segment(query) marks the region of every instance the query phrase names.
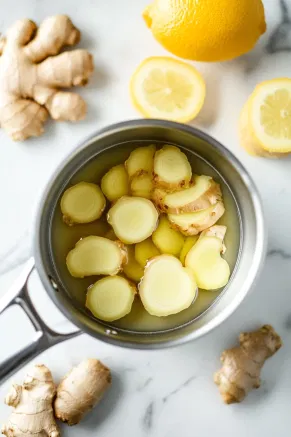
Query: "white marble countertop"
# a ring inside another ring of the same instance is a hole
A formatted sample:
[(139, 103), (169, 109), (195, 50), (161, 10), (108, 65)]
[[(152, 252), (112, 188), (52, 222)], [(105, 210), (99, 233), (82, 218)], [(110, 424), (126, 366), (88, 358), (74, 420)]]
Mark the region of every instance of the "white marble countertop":
[[(125, 350), (104, 344), (85, 335), (53, 348), (33, 361), (47, 363), (58, 379), (73, 365), (88, 356), (97, 356), (113, 369), (113, 386), (101, 405), (80, 426), (73, 428), (63, 427), (63, 435), (72, 437), (80, 435), (106, 437), (116, 436), (191, 437), (196, 434), (206, 437), (212, 435), (224, 437), (269, 436), (284, 436), (291, 426), (291, 224), (290, 220), (291, 202), (291, 159), (273, 161), (250, 158), (239, 146), (237, 132), (238, 117), (243, 104), (258, 82), (280, 76), (290, 76), (291, 60), (291, 0), (264, 0), (269, 30), (252, 53), (231, 62), (210, 65), (196, 64), (206, 78), (208, 94), (205, 107), (194, 125), (210, 133), (228, 147), (243, 163), (256, 181), (263, 199), (269, 232), (269, 248), (264, 270), (256, 287), (233, 316), (206, 338), (175, 349), (151, 352)], [(88, 48), (95, 56), (96, 72), (90, 85), (80, 91), (90, 105), (87, 120), (78, 124), (48, 123), (45, 136), (22, 144), (14, 143), (0, 130), (0, 242), (0, 296), (4, 294), (31, 254), (32, 223), (36, 207), (44, 186), (60, 161), (71, 152), (79, 141), (100, 127), (121, 120), (138, 117), (130, 103), (128, 92), (128, 80), (136, 65), (145, 57), (165, 53), (142, 23), (141, 13), (148, 0), (61, 0), (1, 0), (0, 30), (4, 32), (15, 19), (27, 17), (39, 22), (48, 15), (67, 13), (83, 32), (82, 46)], [(241, 330), (250, 330), (264, 323), (272, 323), (283, 338), (284, 348), (264, 366), (261, 389), (251, 393), (243, 405), (223, 406), (211, 374), (219, 367), (219, 357), (222, 350), (232, 345)], [(18, 308), (12, 308), (2, 315), (0, 321), (0, 362), (20, 346), (27, 343), (33, 334), (31, 326)], [(30, 280), (30, 288), (33, 299), (46, 321), (57, 329), (65, 329), (67, 324), (46, 295), (35, 272)], [(9, 408), (0, 403), (0, 423), (9, 413)], [(8, 382), (0, 388), (0, 399), (4, 398)], [(24, 374), (24, 368), (14, 378), (21, 379)]]

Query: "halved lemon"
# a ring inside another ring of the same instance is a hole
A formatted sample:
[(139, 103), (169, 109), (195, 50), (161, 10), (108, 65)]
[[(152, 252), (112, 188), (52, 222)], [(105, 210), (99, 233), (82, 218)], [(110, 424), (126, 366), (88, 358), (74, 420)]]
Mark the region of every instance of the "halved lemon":
[(276, 156), (291, 152), (291, 78), (281, 78), (264, 82), (257, 86), (246, 105), (241, 116), (241, 140), (244, 147), (254, 154), (264, 156), (269, 155)]
[(173, 121), (186, 122), (195, 118), (200, 111), (203, 105), (205, 97), (205, 83), (199, 72), (193, 67), (188, 64), (169, 57), (152, 57), (144, 60), (139, 66), (132, 76), (130, 83), (130, 91), (132, 100), (135, 107), (146, 117), (173, 120)]

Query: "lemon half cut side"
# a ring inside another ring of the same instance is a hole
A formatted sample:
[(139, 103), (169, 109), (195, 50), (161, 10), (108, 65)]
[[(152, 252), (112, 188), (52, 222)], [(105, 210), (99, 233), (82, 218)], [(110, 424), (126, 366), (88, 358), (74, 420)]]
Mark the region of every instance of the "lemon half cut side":
[(195, 118), (200, 111), (203, 105), (205, 97), (205, 83), (199, 72), (192, 66), (184, 62), (174, 59), (166, 57), (151, 57), (142, 62), (132, 76), (130, 83), (130, 92), (132, 101), (137, 110), (143, 115), (148, 118), (166, 119), (181, 122), (187, 122)]
[(249, 127), (254, 138), (264, 150), (273, 153), (291, 153), (291, 78), (281, 78), (263, 82), (257, 86), (249, 101), (248, 112)]

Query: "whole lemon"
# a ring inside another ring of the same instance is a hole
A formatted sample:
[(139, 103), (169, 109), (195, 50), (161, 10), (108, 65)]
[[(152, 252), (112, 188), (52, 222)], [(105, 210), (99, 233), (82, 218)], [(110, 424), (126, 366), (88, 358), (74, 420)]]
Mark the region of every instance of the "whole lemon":
[(145, 21), (156, 39), (169, 51), (177, 56), (187, 59), (206, 62), (230, 60), (251, 50), (255, 45), (260, 36), (266, 31), (266, 24), (263, 4), (261, 0), (156, 0), (147, 7), (143, 14)]

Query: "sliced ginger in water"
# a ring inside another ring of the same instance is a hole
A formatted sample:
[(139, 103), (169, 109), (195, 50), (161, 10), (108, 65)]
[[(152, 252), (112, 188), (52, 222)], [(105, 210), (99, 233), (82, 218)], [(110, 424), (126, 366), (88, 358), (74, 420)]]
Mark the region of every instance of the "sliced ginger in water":
[(131, 178), (134, 176), (138, 176), (142, 174), (151, 174), (153, 170), (153, 162), (156, 149), (155, 145), (148, 145), (150, 146), (139, 147), (132, 151), (129, 157), (125, 163), (125, 167), (127, 171), (129, 178)]
[(180, 189), (189, 185), (192, 175), (192, 171), (191, 166), (186, 155), (176, 146), (166, 145), (161, 149), (156, 152), (154, 160), (154, 181), (155, 185), (165, 188), (169, 190), (175, 190)]
[(171, 228), (169, 221), (165, 215), (162, 215), (160, 218), (159, 224), (157, 228), (154, 232), (152, 236), (152, 240), (161, 253), (170, 255), (179, 256), (180, 253), (184, 244), (184, 238), (181, 233)]
[(181, 214), (199, 211), (202, 210), (207, 209), (221, 200), (221, 193), (220, 186), (216, 183), (215, 183), (211, 177), (202, 175), (203, 176), (195, 176), (190, 187), (171, 193), (169, 193), (165, 190), (161, 188), (156, 188), (153, 192), (152, 198), (157, 207), (160, 211), (172, 214)]
[(126, 276), (130, 279), (136, 282), (140, 281), (144, 274), (144, 270), (138, 262), (136, 261), (135, 256), (135, 249), (133, 245), (128, 245), (127, 248), (128, 258), (127, 262), (123, 267), (123, 271)]
[(70, 273), (73, 277), (80, 278), (93, 275), (115, 275), (122, 269), (122, 265), (127, 262), (127, 252), (125, 246), (119, 242), (115, 242), (103, 237), (97, 236), (89, 236), (78, 241), (75, 246), (68, 254), (66, 260), (67, 267)]
[(198, 287), (205, 290), (216, 290), (223, 287), (228, 283), (230, 276), (230, 268), (226, 260), (220, 256), (224, 252), (225, 248), (223, 240), (227, 229), (225, 226), (213, 226), (213, 227), (201, 233), (199, 239), (186, 256), (185, 265), (193, 271)]
[(86, 300), (86, 306), (94, 316), (104, 321), (108, 321), (109, 322), (117, 320), (125, 316), (130, 313), (136, 293), (136, 287), (129, 281), (127, 279), (120, 276), (111, 276), (99, 280), (92, 286), (88, 290)]
[(101, 187), (102, 191), (109, 201), (113, 202), (125, 195), (129, 194), (129, 186), (128, 175), (126, 170), (123, 164), (121, 164), (111, 168), (103, 177), (101, 181)]
[(151, 315), (160, 317), (178, 313), (189, 307), (193, 302), (197, 295), (197, 287), (193, 273), (188, 269), (183, 267), (180, 261), (172, 255), (161, 255), (150, 261), (146, 267), (144, 276), (140, 284), (139, 289), (140, 297), (145, 308)]
[(132, 196), (143, 197), (149, 199), (150, 199), (152, 194), (153, 188), (154, 188), (152, 175), (149, 173), (143, 173), (132, 178), (130, 186)]
[(61, 200), (61, 204), (60, 204), (64, 222), (69, 225), (72, 225), (76, 223), (83, 224), (92, 222), (101, 217), (106, 205), (106, 200), (99, 186), (95, 184), (86, 182), (80, 182), (67, 189), (63, 194)]
[(218, 202), (218, 203), (208, 208), (203, 210), (190, 213), (180, 214), (167, 214), (172, 227), (187, 236), (196, 235), (208, 228), (212, 226), (221, 218), (225, 211), (224, 206), (222, 202)]
[(187, 255), (190, 250), (194, 245), (197, 241), (199, 237), (197, 236), (199, 235), (197, 235), (193, 236), (187, 237), (182, 248), (180, 255), (180, 257), (179, 257), (182, 264), (185, 265), (185, 260)]
[(158, 219), (158, 212), (153, 203), (147, 199), (139, 197), (134, 197), (124, 196), (117, 201), (108, 212), (108, 223), (112, 226), (115, 233), (121, 241), (127, 244), (133, 244), (141, 242), (151, 236), (157, 225)]
[(160, 255), (159, 251), (153, 242), (151, 238), (149, 238), (135, 245), (135, 258), (138, 263), (144, 268), (149, 260), (154, 257)]

